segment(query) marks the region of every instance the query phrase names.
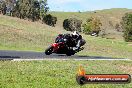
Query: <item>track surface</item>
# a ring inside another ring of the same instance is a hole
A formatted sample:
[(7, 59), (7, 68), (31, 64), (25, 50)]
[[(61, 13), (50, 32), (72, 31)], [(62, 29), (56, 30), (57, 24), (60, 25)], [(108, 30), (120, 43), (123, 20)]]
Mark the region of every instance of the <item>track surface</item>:
[(67, 60), (71, 59), (80, 60), (127, 60), (129, 59), (117, 58), (106, 57), (96, 56), (81, 56), (77, 55), (71, 56), (61, 55), (53, 54), (48, 56), (43, 53), (45, 52), (37, 52), (23, 51), (12, 51), (4, 50), (0, 50), (0, 60), (16, 60), (14, 59), (21, 60), (59, 60), (63, 59)]

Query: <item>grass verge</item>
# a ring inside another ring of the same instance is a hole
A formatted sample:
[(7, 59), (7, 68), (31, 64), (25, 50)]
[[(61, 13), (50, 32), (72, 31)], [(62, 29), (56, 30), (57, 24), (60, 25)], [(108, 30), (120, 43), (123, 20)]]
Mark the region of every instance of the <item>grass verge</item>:
[[(131, 74), (132, 76), (132, 62), (128, 61), (77, 61), (71, 60), (65, 61), (62, 60), (58, 61), (24, 61), (20, 62), (8, 61), (0, 61), (0, 88), (80, 88), (80, 87), (76, 82), (75, 77), (77, 73), (78, 68), (80, 64), (84, 67), (88, 74)], [(130, 88), (132, 87), (132, 83), (128, 84), (92, 84), (81, 86), (81, 88)], [(125, 69), (126, 68), (128, 69)]]

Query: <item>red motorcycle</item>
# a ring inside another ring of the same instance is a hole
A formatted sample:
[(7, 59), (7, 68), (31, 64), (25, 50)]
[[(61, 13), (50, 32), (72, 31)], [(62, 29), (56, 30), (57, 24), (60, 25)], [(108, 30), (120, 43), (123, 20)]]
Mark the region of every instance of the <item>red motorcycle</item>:
[(53, 54), (51, 53), (62, 54), (66, 54), (68, 56), (74, 55), (76, 52), (71, 48), (73, 47), (68, 47), (66, 43), (67, 41), (67, 39), (61, 38), (55, 43), (54, 43), (48, 47), (45, 51), (45, 54), (48, 55)]

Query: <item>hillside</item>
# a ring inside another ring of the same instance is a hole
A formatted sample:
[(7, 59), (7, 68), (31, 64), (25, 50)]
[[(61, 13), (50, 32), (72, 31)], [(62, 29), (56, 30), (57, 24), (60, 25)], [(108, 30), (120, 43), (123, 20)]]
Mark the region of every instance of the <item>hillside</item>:
[[(66, 12), (68, 13), (60, 12), (51, 12), (58, 17), (58, 21), (56, 25), (56, 27), (51, 27), (41, 23), (42, 22), (32, 22), (25, 20), (20, 20), (19, 18), (15, 18), (7, 16), (0, 15), (0, 49), (3, 50), (18, 50), (35, 51), (39, 51), (43, 52), (53, 41), (54, 43), (54, 38), (60, 33), (66, 33), (62, 26), (63, 19), (68, 18), (73, 16), (77, 17), (81, 19), (86, 19), (84, 18), (93, 14), (103, 14), (103, 16), (108, 17), (109, 17), (110, 13), (111, 13), (111, 16), (115, 16), (113, 14), (118, 17), (114, 17), (117, 19), (121, 19), (116, 15), (116, 9), (115, 8), (115, 12), (110, 10), (98, 11), (97, 12), (97, 13), (90, 12), (80, 13), (72, 13)], [(132, 58), (132, 50), (131, 43), (127, 43), (122, 40), (119, 39), (118, 41), (116, 40), (110, 40), (103, 38), (97, 37), (99, 38), (89, 36), (82, 34), (87, 43), (84, 50), (78, 53), (79, 55), (96, 56), (112, 57), (125, 58)], [(125, 10), (126, 12), (132, 10)], [(126, 13), (123, 11), (120, 13), (123, 14), (122, 12)], [(97, 15), (97, 16), (101, 16), (102, 15)], [(112, 20), (113, 22), (115, 21), (113, 20)], [(104, 21), (106, 21), (105, 19)]]
[(92, 16), (92, 17), (96, 17), (100, 19), (102, 23), (102, 27), (101, 30), (102, 28), (104, 32), (105, 30), (106, 36), (104, 37), (108, 38), (123, 39), (122, 34), (122, 32), (118, 32), (115, 28), (116, 24), (119, 24), (120, 26), (120, 22), (121, 20), (123, 15), (128, 12), (132, 12), (132, 10), (130, 9), (116, 8), (112, 8), (114, 9), (97, 10), (98, 11), (86, 12), (51, 12), (49, 13), (57, 17), (58, 19), (58, 21), (57, 26), (61, 26), (60, 27), (64, 24), (62, 24), (64, 20), (64, 19), (74, 17), (72, 18), (76, 18), (79, 19), (83, 21), (83, 23), (85, 23), (87, 19), (88, 18)]
[(0, 15), (0, 38), (1, 44), (0, 44), (2, 49), (6, 49), (10, 48), (9, 49), (31, 50), (35, 50), (39, 51), (44, 49), (42, 48), (46, 48), (44, 47), (47, 46), (52, 42), (54, 37), (58, 34), (58, 29), (53, 28), (43, 24), (37, 22), (33, 22), (35, 23), (25, 20), (21, 20), (17, 18), (14, 18), (6, 16)]

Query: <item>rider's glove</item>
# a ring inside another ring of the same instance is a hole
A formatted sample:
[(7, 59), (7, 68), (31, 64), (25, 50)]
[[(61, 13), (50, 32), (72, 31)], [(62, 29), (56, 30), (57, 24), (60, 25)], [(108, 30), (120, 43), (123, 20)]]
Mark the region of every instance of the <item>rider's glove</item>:
[(79, 49), (77, 47), (73, 47), (74, 52), (75, 51)]

